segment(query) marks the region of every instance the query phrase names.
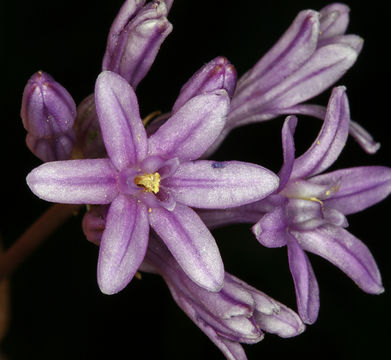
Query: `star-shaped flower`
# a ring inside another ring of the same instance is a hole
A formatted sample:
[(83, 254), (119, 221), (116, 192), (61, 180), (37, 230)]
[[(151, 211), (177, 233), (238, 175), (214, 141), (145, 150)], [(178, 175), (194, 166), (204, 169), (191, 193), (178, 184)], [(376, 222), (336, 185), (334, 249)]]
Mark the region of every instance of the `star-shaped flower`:
[(302, 155), (295, 159), (293, 135), (298, 120), (293, 116), (288, 117), (284, 124), (282, 133), (284, 164), (279, 173), (280, 185), (276, 193), (263, 200), (234, 209), (223, 211), (201, 211), (200, 215), (210, 228), (233, 222), (251, 222), (258, 218), (252, 229), (259, 242), (268, 247), (276, 247), (287, 246), (290, 270), (294, 281), (299, 313), (304, 322), (311, 324), (316, 321), (319, 309), (319, 288), (311, 265), (304, 251), (308, 251), (324, 257), (343, 271), (363, 290), (369, 293), (376, 294), (383, 292), (380, 274), (374, 259), (367, 247), (345, 229), (348, 225), (345, 215), (361, 211), (386, 198), (391, 193), (391, 168), (377, 166), (349, 168), (318, 175), (334, 163), (345, 145), (348, 134), (350, 116), (347, 98), (343, 86), (334, 89), (328, 105), (322, 129), (310, 148)]
[(278, 186), (278, 177), (268, 170), (256, 165), (234, 161), (230, 162), (196, 161), (214, 141), (222, 130), (229, 107), (229, 97), (225, 90), (218, 90), (193, 97), (182, 106), (148, 139), (139, 114), (137, 99), (131, 86), (118, 74), (107, 71), (98, 76), (95, 89), (95, 102), (104, 141), (109, 158), (101, 159), (75, 160), (46, 163), (35, 169), (28, 175), (27, 182), (33, 192), (43, 199), (54, 202), (96, 204), (110, 204), (100, 246), (98, 265), (98, 283), (104, 293), (111, 294), (119, 291), (127, 285), (143, 261), (148, 243), (150, 225), (163, 240), (175, 258), (190, 278), (205, 289), (217, 291), (223, 286), (224, 272), (223, 264), (215, 241), (208, 229), (192, 208), (224, 208), (241, 205), (261, 199), (273, 192)]

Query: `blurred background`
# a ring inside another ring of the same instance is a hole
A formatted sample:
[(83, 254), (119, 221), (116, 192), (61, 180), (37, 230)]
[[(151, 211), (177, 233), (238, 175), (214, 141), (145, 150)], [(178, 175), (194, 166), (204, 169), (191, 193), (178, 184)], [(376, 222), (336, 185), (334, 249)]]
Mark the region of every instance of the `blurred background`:
[[(5, 359), (174, 359), (224, 359), (219, 351), (174, 303), (164, 282), (157, 276), (143, 274), (142, 280), (134, 279), (128, 287), (114, 296), (101, 295), (96, 282), (97, 248), (85, 240), (80, 226), (82, 214), (72, 219), (58, 231), (18, 269), (10, 280), (9, 326), (0, 345), (0, 350)], [(6, 248), (50, 205), (35, 197), (25, 185), (25, 175), (41, 162), (31, 154), (24, 143), (25, 134), (19, 114), (23, 89), (30, 76), (40, 69), (48, 72), (70, 92), (77, 104), (93, 91), (94, 83), (100, 69), (110, 26), (123, 0), (97, 2), (92, 0), (72, 0), (57, 2), (46, 0), (13, 2), (2, 0), (0, 6), (2, 46), (1, 57), (1, 110), (2, 198), (1, 234)], [(324, 1), (307, 0), (291, 1), (182, 1), (176, 0), (169, 17), (175, 29), (165, 42), (150, 72), (137, 89), (142, 117), (156, 110), (169, 111), (183, 83), (206, 62), (219, 55), (224, 55), (235, 65), (239, 75), (249, 69), (276, 41), (301, 9), (319, 9), (328, 4)], [(377, 261), (383, 276), (386, 292), (380, 296), (366, 295), (346, 276), (323, 259), (309, 255), (320, 286), (321, 307), (318, 322), (297, 338), (282, 339), (268, 334), (261, 343), (245, 347), (250, 360), (267, 355), (275, 357), (286, 355), (308, 358), (322, 354), (354, 359), (389, 353), (389, 332), (391, 296), (390, 235), (389, 230), (390, 204), (389, 200), (360, 213), (349, 217), (350, 231), (368, 245)], [(333, 169), (364, 165), (390, 165), (389, 106), (390, 102), (389, 17), (385, 2), (375, 0), (370, 2), (350, 2), (351, 22), (348, 32), (358, 34), (365, 39), (364, 48), (356, 64), (338, 83), (346, 86), (353, 118), (367, 129), (383, 146), (376, 155), (366, 155), (351, 138)], [(214, 231), (227, 271), (295, 309), (294, 290), (288, 267), (286, 249), (266, 249), (258, 244), (246, 225), (237, 225)], [(280, 134), (283, 118), (234, 130), (215, 156), (215, 160), (239, 160), (255, 162), (278, 172), (282, 162)], [(297, 152), (302, 153), (311, 144), (321, 125), (317, 120), (307, 119), (299, 123), (296, 136)], [(326, 106), (330, 90), (315, 100)]]

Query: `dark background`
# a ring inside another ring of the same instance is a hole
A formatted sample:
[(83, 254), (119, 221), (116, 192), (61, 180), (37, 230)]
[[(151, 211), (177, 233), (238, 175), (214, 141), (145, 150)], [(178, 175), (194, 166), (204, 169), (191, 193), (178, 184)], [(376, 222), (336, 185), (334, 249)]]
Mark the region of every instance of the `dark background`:
[[(222, 359), (220, 352), (177, 307), (162, 280), (155, 276), (146, 274), (141, 281), (135, 279), (125, 290), (115, 296), (106, 296), (100, 293), (96, 283), (97, 249), (85, 240), (81, 231), (79, 214), (60, 229), (30, 258), (18, 270), (11, 279), (11, 321), (8, 333), (1, 345), (1, 351), (10, 359), (201, 359)], [(41, 163), (24, 146), (25, 133), (19, 115), (22, 92), (29, 77), (39, 69), (46, 71), (67, 88), (77, 103), (92, 92), (95, 79), (99, 72), (109, 27), (121, 4), (121, 0), (99, 2), (92, 0), (47, 1), (2, 1), (0, 6), (2, 46), (1, 53), (1, 101), (2, 201), (1, 232), (7, 247), (49, 206), (31, 194), (25, 183), (26, 174)], [(175, 28), (164, 44), (154, 65), (137, 90), (142, 116), (156, 110), (169, 111), (182, 84), (202, 65), (218, 55), (226, 55), (241, 75), (254, 64), (282, 34), (299, 11), (306, 8), (319, 9), (328, 3), (324, 1), (182, 1), (176, 0), (169, 17)], [(296, 339), (283, 339), (268, 334), (261, 343), (245, 347), (250, 360), (265, 356), (300, 356), (304, 358), (326, 355), (351, 359), (366, 358), (389, 353), (391, 289), (390, 242), (389, 224), (390, 200), (349, 218), (350, 231), (367, 244), (374, 254), (382, 273), (386, 292), (379, 297), (362, 293), (354, 283), (325, 260), (310, 256), (320, 286), (321, 306), (318, 322)], [(365, 40), (364, 48), (355, 66), (338, 82), (347, 86), (353, 118), (368, 129), (383, 146), (375, 156), (366, 155), (351, 138), (334, 168), (367, 165), (390, 165), (389, 107), (390, 103), (389, 13), (383, 1), (351, 2), (351, 22), (349, 32), (361, 35)], [(286, 249), (266, 249), (257, 244), (246, 226), (234, 226), (214, 232), (227, 270), (282, 302), (295, 308), (294, 291), (287, 264)], [(281, 165), (280, 132), (283, 118), (266, 123), (254, 125), (234, 131), (216, 155), (216, 159), (253, 161), (277, 171)], [(296, 141), (299, 153), (305, 150), (315, 137), (321, 123), (314, 120), (306, 120), (298, 127)], [(329, 91), (316, 101), (326, 104)]]

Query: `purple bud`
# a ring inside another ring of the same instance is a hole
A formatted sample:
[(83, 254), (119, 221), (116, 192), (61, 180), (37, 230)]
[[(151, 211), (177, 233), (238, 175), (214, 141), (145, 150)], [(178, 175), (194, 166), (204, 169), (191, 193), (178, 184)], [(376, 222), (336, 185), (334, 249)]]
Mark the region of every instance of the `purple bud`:
[(90, 158), (90, 159), (106, 157), (106, 151), (96, 111), (94, 98), (94, 94), (91, 94), (80, 103), (77, 108), (77, 115), (75, 123), (76, 143), (75, 141), (74, 153), (77, 158)]
[(156, 0), (143, 6), (144, 1), (127, 1), (122, 7), (113, 23), (108, 37), (107, 46), (102, 65), (102, 70), (109, 70), (118, 73), (123, 77), (135, 88), (148, 72), (154, 61), (160, 47), (162, 43), (172, 30), (172, 26), (168, 21), (166, 17), (168, 13), (166, 3), (160, 0)]
[(87, 212), (85, 214), (82, 221), (82, 228), (87, 240), (99, 246), (101, 241), (102, 235), (106, 225), (106, 218), (109, 207), (108, 205), (90, 205)]
[(217, 57), (205, 65), (194, 74), (185, 84), (182, 88), (178, 97), (173, 107), (172, 112), (175, 112), (190, 99), (198, 95), (221, 89), (226, 90), (229, 96), (232, 97), (236, 84), (237, 75), (234, 66), (224, 57)]
[(28, 133), (26, 137), (26, 144), (32, 153), (44, 162), (54, 161), (59, 160), (70, 160), (75, 138), (73, 128), (68, 133), (62, 134), (55, 138), (38, 138), (33, 136), (32, 134)]
[(64, 160), (70, 158), (74, 141), (74, 134), (73, 125), (76, 115), (76, 106), (71, 96), (66, 89), (59, 84), (48, 74), (38, 70), (29, 80), (24, 90), (22, 102), (21, 114), (23, 125), (28, 132), (26, 140), (27, 145), (33, 153), (43, 161)]

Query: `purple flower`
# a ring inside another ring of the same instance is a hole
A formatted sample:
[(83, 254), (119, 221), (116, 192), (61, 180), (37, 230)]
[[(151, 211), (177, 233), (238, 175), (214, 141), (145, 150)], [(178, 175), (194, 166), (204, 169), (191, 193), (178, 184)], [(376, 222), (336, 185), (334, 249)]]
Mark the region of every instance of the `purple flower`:
[(166, 282), (174, 299), (180, 307), (203, 332), (209, 337), (228, 359), (246, 359), (246, 355), (240, 343), (253, 344), (263, 339), (265, 331), (285, 338), (296, 336), (303, 332), (305, 327), (297, 314), (289, 308), (233, 276), (225, 272), (223, 288), (218, 292), (210, 292), (200, 287), (190, 280), (166, 248), (158, 238), (151, 236), (145, 260), (142, 267), (142, 271), (154, 272), (160, 274)]
[[(324, 119), (325, 108), (320, 106), (302, 103), (321, 93), (341, 78), (344, 74), (355, 62), (362, 48), (363, 40), (356, 35), (346, 35), (345, 33), (349, 20), (349, 8), (342, 4), (331, 4), (318, 12), (311, 10), (301, 11), (288, 29), (274, 46), (246, 73), (239, 80), (231, 103), (231, 107), (225, 127), (217, 140), (207, 152), (207, 156), (213, 153), (232, 129), (246, 124), (265, 121), (275, 118), (280, 115), (304, 114)], [(350, 131), (353, 136), (367, 152), (372, 153), (376, 152), (380, 145), (374, 142), (371, 136), (358, 124), (351, 122)]]
[(364, 244), (345, 229), (348, 225), (345, 215), (361, 211), (387, 197), (391, 191), (391, 168), (376, 166), (344, 169), (318, 175), (329, 167), (336, 160), (345, 144), (349, 129), (349, 109), (344, 87), (334, 88), (330, 99), (323, 125), (317, 138), (308, 150), (295, 160), (293, 134), (298, 120), (293, 116), (287, 118), (284, 124), (282, 133), (284, 164), (279, 173), (280, 181), (279, 188), (274, 195), (255, 203), (221, 212), (211, 211), (199, 212), (208, 226), (213, 227), (232, 222), (252, 222), (257, 216), (260, 218), (252, 228), (256, 238), (266, 247), (276, 247), (287, 246), (290, 270), (294, 281), (299, 313), (304, 322), (311, 324), (316, 320), (319, 308), (319, 288), (312, 267), (304, 251), (308, 251), (324, 257), (343, 271), (365, 292), (376, 294), (383, 292), (381, 278), (376, 264), (369, 250)]
[(95, 102), (104, 141), (109, 158), (46, 163), (34, 170), (27, 177), (28, 185), (35, 194), (48, 201), (68, 203), (111, 204), (107, 216), (105, 229), (102, 235), (98, 264), (98, 283), (104, 293), (111, 294), (119, 291), (127, 285), (143, 261), (148, 243), (150, 225), (160, 236), (183, 269), (197, 284), (211, 291), (217, 291), (223, 286), (224, 270), (217, 246), (210, 232), (192, 208), (223, 208), (237, 206), (258, 200), (275, 191), (278, 186), (278, 178), (268, 170), (256, 165), (232, 161), (221, 163), (217, 168), (214, 161), (196, 161), (213, 142), (222, 130), (229, 107), (229, 98), (225, 90), (218, 90), (194, 97), (188, 101), (163, 125), (148, 139), (139, 114), (137, 99), (130, 85), (120, 76), (112, 72), (103, 72), (97, 79), (95, 90)]
[(26, 139), (26, 143), (29, 149), (39, 158), (44, 162), (49, 161), (70, 159), (75, 137), (73, 127), (74, 122), (76, 115), (76, 106), (71, 96), (66, 89), (59, 84), (48, 74), (38, 70), (29, 80), (24, 90), (22, 102), (21, 115), (23, 125), (28, 132)]

